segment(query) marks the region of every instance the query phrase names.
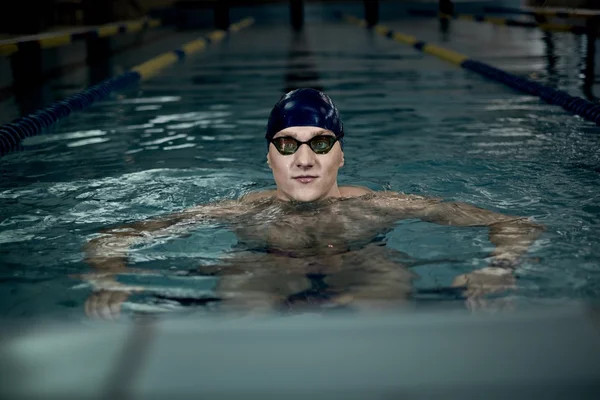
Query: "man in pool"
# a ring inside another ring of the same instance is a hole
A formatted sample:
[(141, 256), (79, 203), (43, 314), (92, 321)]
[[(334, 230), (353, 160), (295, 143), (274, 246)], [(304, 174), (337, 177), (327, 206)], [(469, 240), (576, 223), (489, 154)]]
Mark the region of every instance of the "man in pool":
[(266, 134), (268, 145), (267, 162), (273, 174), (277, 189), (250, 193), (239, 199), (197, 206), (169, 216), (131, 224), (105, 231), (86, 245), (87, 260), (97, 272), (87, 276), (97, 289), (86, 303), (86, 312), (89, 316), (110, 319), (118, 316), (121, 304), (131, 291), (144, 289), (119, 285), (113, 277), (126, 269), (128, 249), (135, 244), (161, 237), (171, 238), (184, 233), (197, 224), (209, 220), (222, 220), (237, 234), (240, 250), (235, 250), (218, 265), (199, 267), (199, 273), (220, 276), (216, 291), (223, 305), (246, 309), (272, 309), (318, 303), (328, 305), (361, 308), (396, 307), (410, 298), (413, 275), (403, 264), (404, 253), (385, 247), (384, 237), (400, 219), (414, 219), (446, 225), (489, 228), (489, 241), (495, 245), (487, 267), (456, 278), (453, 284), (464, 289), (471, 306), (486, 292), (505, 289), (514, 283), (513, 269), (544, 228), (527, 218), (500, 214), (464, 203), (444, 202), (439, 199), (391, 192), (376, 192), (364, 187), (337, 185), (338, 170), (344, 165), (343, 139), (344, 131), (338, 111), (328, 96), (314, 89), (297, 89), (286, 94), (277, 103), (270, 114)]

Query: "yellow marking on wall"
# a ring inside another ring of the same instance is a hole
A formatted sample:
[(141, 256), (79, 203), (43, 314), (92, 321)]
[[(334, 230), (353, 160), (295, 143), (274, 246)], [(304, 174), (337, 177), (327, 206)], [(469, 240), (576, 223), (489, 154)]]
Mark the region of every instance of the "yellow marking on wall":
[(144, 25), (144, 23), (140, 21), (133, 21), (135, 22), (130, 22), (126, 24), (127, 30), (127, 32), (137, 32), (142, 30)]
[(57, 47), (71, 43), (71, 34), (62, 34), (64, 35), (59, 35), (47, 37), (38, 40), (41, 48), (50, 48)]
[(161, 26), (162, 23), (161, 20), (155, 19), (151, 19), (150, 21), (149, 19), (148, 25), (150, 28), (154, 28), (160, 26)]
[(18, 51), (18, 46), (14, 44), (6, 44), (4, 45), (0, 45), (0, 56), (8, 56)]
[(106, 37), (116, 35), (119, 31), (119, 27), (116, 25), (106, 25), (98, 28), (98, 37)]

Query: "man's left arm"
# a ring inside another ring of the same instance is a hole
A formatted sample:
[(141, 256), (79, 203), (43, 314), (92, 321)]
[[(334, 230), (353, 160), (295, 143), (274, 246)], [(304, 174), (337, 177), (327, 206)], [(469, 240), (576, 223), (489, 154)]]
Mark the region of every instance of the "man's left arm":
[(491, 254), (492, 258), (489, 266), (456, 277), (451, 286), (465, 288), (464, 294), (467, 299), (467, 304), (470, 309), (486, 308), (490, 306), (483, 296), (515, 287), (515, 278), (513, 271), (522, 256), (545, 229), (543, 225), (538, 224), (527, 218), (503, 214), (483, 209), (466, 203), (454, 202), (444, 202), (439, 199), (399, 193), (386, 192), (375, 198), (376, 203), (385, 213), (395, 217), (404, 218), (416, 218), (426, 221), (446, 225), (472, 227), (487, 227), (489, 231), (489, 241), (496, 246)]
[(461, 226), (484, 226), (489, 228), (489, 241), (496, 246), (491, 255), (492, 259), (491, 266), (506, 268), (512, 268), (516, 266), (520, 258), (530, 247), (545, 229), (543, 225), (538, 224), (527, 218), (507, 215), (480, 208), (466, 203), (454, 202), (439, 202), (425, 207), (419, 211), (418, 217), (423, 220), (444, 225)]
[(453, 287), (464, 287), (467, 307), (472, 310), (492, 308), (510, 307), (510, 300), (503, 298), (496, 300), (487, 299), (486, 295), (493, 293), (501, 292), (516, 286), (513, 270), (518, 265), (520, 257), (526, 252), (544, 230), (544, 226), (536, 223), (527, 218), (501, 214), (464, 203), (450, 203), (440, 202), (423, 208), (420, 212), (420, 218), (424, 220), (445, 225), (462, 226), (485, 226), (489, 228), (489, 241), (496, 246), (491, 255), (492, 259), (489, 266), (456, 277), (452, 283)]

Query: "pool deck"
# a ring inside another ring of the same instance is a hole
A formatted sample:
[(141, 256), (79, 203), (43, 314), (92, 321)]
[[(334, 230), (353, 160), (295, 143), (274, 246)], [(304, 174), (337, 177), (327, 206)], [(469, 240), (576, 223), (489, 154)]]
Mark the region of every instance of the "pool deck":
[(472, 398), (551, 399), (558, 398), (597, 399), (600, 392), (600, 324), (598, 309), (577, 305), (490, 314), (474, 314), (444, 310), (404, 314), (333, 315), (307, 314), (294, 316), (192, 317), (113, 324), (61, 325), (16, 328), (6, 335), (0, 350), (0, 369), (5, 380), (2, 391), (17, 398), (57, 397), (68, 394), (80, 398), (110, 397), (141, 398), (169, 396), (203, 398), (332, 398)]

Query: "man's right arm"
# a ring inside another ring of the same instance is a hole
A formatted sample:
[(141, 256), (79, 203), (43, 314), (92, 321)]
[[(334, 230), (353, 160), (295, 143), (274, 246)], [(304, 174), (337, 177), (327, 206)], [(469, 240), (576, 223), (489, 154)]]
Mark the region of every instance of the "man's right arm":
[(84, 244), (85, 259), (95, 271), (81, 277), (95, 287), (83, 306), (88, 317), (109, 320), (117, 319), (121, 311), (121, 306), (131, 292), (143, 290), (141, 287), (125, 286), (116, 281), (115, 276), (127, 267), (129, 248), (135, 244), (161, 237), (173, 237), (185, 234), (200, 222), (213, 219), (224, 221), (241, 214), (248, 206), (238, 201), (227, 201), (198, 206), (164, 217), (137, 222), (103, 230), (102, 235)]
[(87, 242), (84, 246), (85, 258), (86, 262), (96, 270), (110, 273), (120, 271), (126, 267), (129, 249), (134, 245), (149, 240), (161, 237), (180, 236), (184, 234), (193, 226), (203, 221), (214, 219), (225, 219), (240, 214), (242, 210), (241, 203), (236, 201), (226, 201), (218, 203), (197, 206), (165, 217), (156, 218), (127, 224), (114, 228), (105, 229), (101, 231), (102, 235)]

